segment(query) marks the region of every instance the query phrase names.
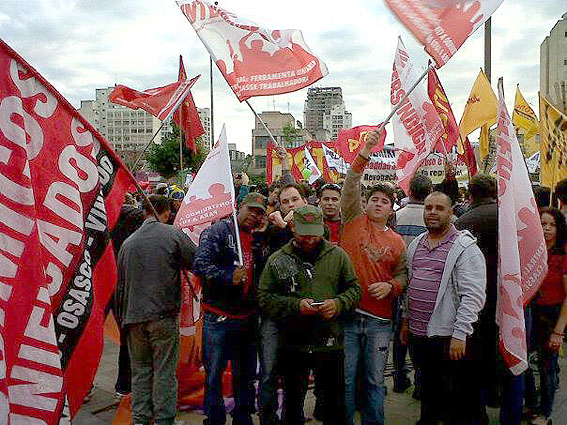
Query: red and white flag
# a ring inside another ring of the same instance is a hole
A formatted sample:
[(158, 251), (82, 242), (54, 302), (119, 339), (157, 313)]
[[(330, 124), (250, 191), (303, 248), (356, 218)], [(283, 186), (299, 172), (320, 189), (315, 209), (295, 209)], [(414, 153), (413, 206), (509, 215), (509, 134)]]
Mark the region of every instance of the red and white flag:
[(517, 375), (527, 369), (527, 349), (523, 307), (537, 292), (540, 285), (547, 273), (547, 250), (537, 206), (531, 188), (531, 184), (522, 153), (516, 137), (514, 128), (505, 104), (501, 78), (498, 85), (499, 97), (497, 139), (497, 164), (499, 206), (498, 210), (499, 248), (499, 274), (497, 312), (496, 319), (500, 329), (499, 336), (499, 348), (505, 362), (513, 374)]
[(102, 354), (105, 311), (116, 286), (116, 268), (114, 252), (108, 237), (117, 222), (126, 191), (135, 180), (106, 141), (45, 79), (0, 39), (0, 336), (0, 424), (56, 424), (69, 423), (70, 417), (78, 411), (91, 387)]
[[(196, 152), (196, 144), (194, 140), (205, 133), (192, 95), (189, 91), (189, 93), (182, 102), (180, 107), (175, 112), (173, 118), (174, 122), (178, 125), (185, 135), (185, 142), (188, 148), (195, 152)], [(179, 82), (187, 80), (187, 75), (183, 63), (182, 55), (180, 55), (179, 71), (178, 78)]]
[[(363, 125), (347, 129), (343, 129), (339, 130), (336, 144), (340, 154), (345, 160), (349, 164), (353, 162), (358, 154), (368, 133), (376, 130), (381, 126), (369, 126)], [(384, 128), (382, 132), (382, 136), (379, 143), (373, 148), (372, 153), (377, 153), (383, 149), (386, 137), (386, 129)]]
[(175, 112), (182, 102), (190, 93), (191, 88), (200, 76), (199, 75), (190, 80), (182, 80), (160, 87), (148, 89), (141, 92), (122, 85), (117, 85), (109, 96), (109, 101), (125, 106), (132, 109), (142, 109), (159, 119), (161, 121), (166, 121)]
[(457, 146), (457, 142), (460, 133), (458, 124), (457, 124), (449, 101), (439, 79), (435, 69), (430, 69), (428, 76), (428, 94), (440, 117), (443, 125), (444, 130), (437, 142), (435, 146), (439, 151), (446, 153), (450, 153), (453, 148)]
[(228, 145), (224, 125), (219, 138), (211, 150), (198, 172), (183, 201), (176, 216), (174, 224), (179, 227), (197, 244), (201, 232), (213, 222), (232, 214), (236, 210), (234, 185), (232, 177)]
[(263, 28), (231, 12), (202, 0), (190, 1), (178, 1), (179, 6), (210, 54), (238, 99), (242, 101), (254, 96), (276, 95), (295, 91), (313, 84), (328, 73), (326, 65), (316, 56), (311, 51), (303, 39), (302, 32), (296, 29), (274, 30)]
[[(396, 174), (399, 186), (407, 193), (409, 186), (409, 181), (423, 161), (429, 154), (444, 131), (443, 125), (436, 109), (429, 98), (425, 87), (418, 85), (403, 102), (392, 118), (394, 137), (394, 144), (397, 154)], [(399, 106), (402, 99), (411, 87), (418, 79), (412, 62), (400, 37), (399, 39), (393, 67), (391, 87), (391, 104), (393, 108)]]
[(427, 52), (435, 61), (438, 67), (443, 66), (456, 52), (470, 35), (489, 18), (504, 0), (477, 0), (473, 1), (455, 0), (385, 0), (390, 9), (414, 36), (424, 45)]
[(322, 174), (306, 145), (304, 151), (305, 156), (304, 159), (304, 165), (303, 176), (308, 182), (308, 184), (312, 184), (322, 176)]

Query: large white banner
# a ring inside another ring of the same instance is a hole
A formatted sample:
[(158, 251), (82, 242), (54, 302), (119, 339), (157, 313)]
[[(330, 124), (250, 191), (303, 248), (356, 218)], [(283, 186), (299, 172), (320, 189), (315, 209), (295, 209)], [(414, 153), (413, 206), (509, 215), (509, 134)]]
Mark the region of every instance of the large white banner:
[(499, 84), (499, 97), (496, 164), (498, 177), (498, 196), (499, 200), (498, 217), (499, 258), (497, 320), (500, 330), (500, 351), (511, 372), (517, 375), (527, 369), (527, 357), (526, 336), (523, 307), (536, 293), (547, 272), (547, 250), (539, 215), (524, 160), (505, 102), (501, 78)]
[[(392, 118), (394, 137), (394, 143), (397, 154), (396, 172), (399, 186), (407, 192), (409, 185), (409, 181), (422, 162), (429, 154), (444, 131), (443, 125), (436, 109), (429, 98), (426, 88), (421, 83), (412, 91)], [(399, 39), (393, 67), (391, 87), (391, 103), (392, 107), (398, 106), (410, 88), (418, 79), (414, 66), (400, 37)]]

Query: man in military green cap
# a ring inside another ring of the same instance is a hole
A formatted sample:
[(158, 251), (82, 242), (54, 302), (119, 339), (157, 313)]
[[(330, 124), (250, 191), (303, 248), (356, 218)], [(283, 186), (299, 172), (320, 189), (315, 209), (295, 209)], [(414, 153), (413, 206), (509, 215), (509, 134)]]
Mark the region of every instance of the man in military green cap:
[(285, 423), (291, 425), (303, 424), (304, 385), (310, 368), (315, 368), (318, 379), (322, 380), (325, 404), (323, 421), (325, 425), (340, 424), (344, 423), (344, 352), (342, 327), (340, 321), (342, 315), (352, 311), (359, 303), (361, 290), (349, 256), (340, 248), (334, 246), (323, 238), (324, 229), (322, 211), (316, 207), (307, 205), (295, 209), (292, 223), (293, 239), (270, 257), (260, 278), (258, 293), (258, 302), (263, 313), (278, 323), (282, 340), (280, 359), (286, 385), (286, 406)]

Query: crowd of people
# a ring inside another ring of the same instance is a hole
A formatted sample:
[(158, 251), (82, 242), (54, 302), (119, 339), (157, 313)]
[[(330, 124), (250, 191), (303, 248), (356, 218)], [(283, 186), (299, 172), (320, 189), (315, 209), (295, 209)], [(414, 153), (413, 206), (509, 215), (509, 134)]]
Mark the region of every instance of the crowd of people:
[[(184, 271), (192, 272), (202, 280), (203, 362), (206, 374), (204, 408), (206, 425), (225, 425), (227, 415), (222, 392), (222, 375), (231, 361), (234, 406), (230, 413), (234, 425), (250, 425), (257, 411), (262, 425), (305, 423), (304, 399), (310, 382), (314, 378), (315, 410), (309, 413), (327, 425), (353, 425), (356, 410), (363, 425), (385, 424), (385, 369), (392, 340), (394, 392), (405, 392), (413, 385), (413, 397), (421, 401), (420, 424), (488, 424), (487, 407), (500, 407), (500, 424), (519, 424), (525, 419), (534, 424), (551, 423), (554, 396), (558, 386), (558, 356), (567, 323), (567, 264), (566, 247), (567, 181), (560, 182), (555, 191), (561, 210), (549, 206), (549, 197), (539, 191), (541, 221), (549, 255), (549, 271), (537, 295), (525, 308), (531, 369), (518, 377), (509, 372), (499, 354), (496, 318), (498, 253), (498, 221), (497, 182), (493, 176), (479, 173), (471, 178), (467, 192), (460, 191), (449, 166), (443, 183), (435, 187), (427, 176), (416, 174), (411, 181), (407, 196), (392, 184), (383, 183), (364, 189), (360, 180), (379, 135), (371, 133), (341, 184), (318, 183), (315, 188), (293, 180), (284, 148), (275, 149), (283, 167), (281, 180), (261, 192), (251, 190), (245, 173), (235, 177), (238, 200), (237, 226), (232, 218), (221, 219), (202, 232), (198, 246), (171, 223), (183, 194), (161, 186), (140, 211), (126, 204), (113, 237), (118, 259), (119, 282), (114, 309), (122, 332), (118, 392), (132, 392), (133, 424), (173, 424), (176, 412), (176, 368), (179, 351), (180, 278)], [(410, 378), (410, 363), (415, 370), (413, 384)], [(283, 387), (283, 403), (278, 394), (278, 388)]]

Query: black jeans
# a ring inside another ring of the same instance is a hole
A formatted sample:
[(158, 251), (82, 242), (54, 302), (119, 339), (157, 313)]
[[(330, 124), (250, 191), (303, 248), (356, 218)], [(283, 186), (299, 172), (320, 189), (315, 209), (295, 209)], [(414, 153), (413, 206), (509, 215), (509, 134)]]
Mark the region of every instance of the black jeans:
[(443, 423), (453, 425), (475, 425), (481, 423), (481, 396), (480, 381), (477, 377), (479, 369), (478, 361), (474, 357), (474, 346), (468, 343), (465, 356), (460, 360), (456, 361), (450, 360), (449, 351), (451, 337), (418, 337), (412, 335), (410, 341), (414, 361), (421, 371), (421, 414), (420, 425), (426, 425)]
[(344, 353), (342, 349), (309, 352), (300, 350), (292, 350), (283, 348), (280, 353), (280, 361), (285, 381), (286, 409), (284, 423), (288, 425), (299, 425), (304, 424), (304, 407), (305, 387), (310, 369), (315, 369), (316, 377), (324, 393), (324, 412), (323, 425), (344, 425), (345, 411), (344, 378)]

